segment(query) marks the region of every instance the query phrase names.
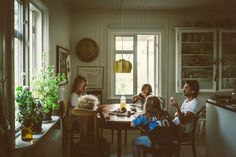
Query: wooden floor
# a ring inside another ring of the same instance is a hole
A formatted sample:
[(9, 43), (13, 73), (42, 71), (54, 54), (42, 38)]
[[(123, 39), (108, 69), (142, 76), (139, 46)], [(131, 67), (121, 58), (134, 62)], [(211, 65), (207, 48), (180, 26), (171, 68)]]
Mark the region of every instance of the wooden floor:
[[(127, 132), (128, 137), (127, 142), (127, 144), (124, 143), (124, 137), (123, 135), (122, 138), (122, 157), (132, 157), (131, 144), (132, 139), (137, 135), (139, 134), (139, 132), (134, 130), (132, 130)], [(117, 157), (117, 140), (116, 131), (114, 131), (114, 140), (112, 144), (111, 141), (111, 131), (109, 130), (104, 130), (104, 136), (107, 140), (107, 141), (111, 143), (111, 152), (110, 157)], [(196, 143), (197, 157), (207, 157), (206, 152), (205, 137), (204, 133), (199, 140), (199, 138), (196, 138)], [(181, 146), (181, 148), (180, 157), (193, 157), (191, 146)], [(69, 146), (70, 148), (69, 144), (68, 147), (65, 152), (64, 157), (70, 157), (70, 151)], [(125, 133), (123, 132), (122, 132), (122, 135)]]

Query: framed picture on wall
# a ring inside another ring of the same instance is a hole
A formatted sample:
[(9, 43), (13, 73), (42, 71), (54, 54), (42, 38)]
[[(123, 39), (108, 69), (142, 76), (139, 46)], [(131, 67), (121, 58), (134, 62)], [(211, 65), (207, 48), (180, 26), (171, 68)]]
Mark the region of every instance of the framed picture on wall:
[(88, 89), (102, 89), (103, 87), (103, 67), (101, 66), (78, 66), (77, 70), (77, 74), (80, 75), (81, 75), (87, 78), (88, 82)]
[(70, 66), (70, 63), (67, 58), (69, 57), (69, 50), (60, 46), (57, 46), (56, 51), (57, 51), (56, 54), (57, 52), (56, 57), (56, 69), (58, 74), (60, 75), (65, 74), (66, 78), (66, 79), (60, 82), (60, 85), (63, 85), (68, 83), (68, 73), (70, 73), (70, 67), (68, 67), (68, 65)]

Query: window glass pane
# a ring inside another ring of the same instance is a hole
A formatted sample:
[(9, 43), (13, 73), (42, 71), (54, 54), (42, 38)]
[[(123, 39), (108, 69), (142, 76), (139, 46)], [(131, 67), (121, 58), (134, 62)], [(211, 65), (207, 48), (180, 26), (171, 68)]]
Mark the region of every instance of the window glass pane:
[(22, 74), (24, 74), (23, 71), (23, 35), (23, 5), (18, 1), (14, 1), (14, 28), (15, 32), (14, 37), (14, 63), (15, 75), (15, 86), (18, 86), (23, 84), (23, 78)]
[[(160, 34), (150, 34), (142, 35), (133, 33), (133, 35), (119, 35), (115, 36), (114, 40), (115, 44), (114, 56), (114, 60), (124, 59), (129, 60), (132, 64), (132, 69), (131, 73), (114, 73), (114, 81), (115, 89), (111, 89), (112, 93), (112, 96), (116, 97), (118, 95), (135, 95), (140, 93), (142, 85), (148, 83), (152, 86), (153, 90), (152, 94), (157, 95), (159, 83), (158, 62), (159, 52), (160, 46), (159, 42)], [(113, 79), (112, 82), (113, 84)]]
[(154, 43), (154, 35), (138, 35), (137, 42), (137, 93), (139, 93), (143, 84), (148, 83), (152, 85), (152, 87), (154, 87), (155, 65), (154, 66), (155, 61), (155, 57), (154, 52), (155, 54), (154, 48), (155, 50)]
[(29, 60), (30, 58), (30, 68), (29, 66), (30, 72), (30, 83), (34, 77), (37, 73), (39, 73), (42, 61), (42, 12), (32, 4), (30, 4), (30, 52)]
[[(14, 65), (15, 87), (20, 86), (18, 85), (23, 85), (24, 77), (25, 77), (23, 69), (23, 55), (24, 57), (23, 50), (23, 6), (20, 2), (15, 0), (14, 3), (14, 33), (15, 31), (14, 38)], [(15, 126), (17, 129), (20, 125), (21, 124), (17, 121), (15, 121)], [(17, 117), (18, 109), (16, 105), (15, 110), (15, 117)]]
[(120, 50), (133, 51), (134, 47), (134, 38), (132, 37), (126, 37), (116, 36), (116, 40), (115, 38), (116, 44), (116, 50), (118, 51)]
[[(133, 69), (132, 67), (131, 73), (116, 73), (115, 80), (116, 84), (116, 88), (115, 95), (133, 95)], [(117, 54), (116, 56), (116, 60), (122, 59), (122, 58), (131, 62), (133, 66), (133, 54)]]

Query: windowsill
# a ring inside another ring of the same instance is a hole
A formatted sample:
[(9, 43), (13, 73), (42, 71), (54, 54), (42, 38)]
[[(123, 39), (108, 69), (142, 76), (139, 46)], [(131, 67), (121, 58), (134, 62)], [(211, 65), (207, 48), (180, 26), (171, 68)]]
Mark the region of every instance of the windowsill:
[(47, 131), (48, 133), (52, 127), (53, 129), (53, 125), (54, 127), (60, 119), (58, 116), (52, 116), (52, 121), (49, 123), (43, 123), (42, 126), (42, 133), (38, 134), (34, 134), (33, 136), (33, 140), (29, 141), (22, 141), (21, 139), (21, 135), (17, 137), (16, 136), (15, 143), (15, 149), (22, 149), (26, 148), (31, 147), (36, 144), (39, 140), (41, 140), (46, 133), (47, 135)]

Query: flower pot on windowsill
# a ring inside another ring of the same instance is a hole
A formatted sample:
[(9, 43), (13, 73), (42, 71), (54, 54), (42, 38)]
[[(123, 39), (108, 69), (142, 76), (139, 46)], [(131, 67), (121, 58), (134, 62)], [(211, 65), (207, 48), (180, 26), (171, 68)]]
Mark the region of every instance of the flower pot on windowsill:
[(51, 122), (52, 118), (51, 119), (52, 111), (58, 109), (59, 109), (59, 102), (58, 104), (59, 96), (59, 85), (61, 81), (66, 79), (65, 74), (60, 75), (56, 73), (55, 68), (54, 66), (50, 66), (48, 67), (43, 67), (43, 68), (40, 73), (32, 82), (32, 87), (33, 95), (37, 98), (41, 105), (43, 114), (43, 123), (50, 122)]
[(52, 109), (50, 109), (49, 112), (45, 113), (43, 111), (43, 123), (46, 123), (51, 122), (52, 118), (51, 119), (52, 113)]
[(33, 133), (31, 125), (31, 121), (29, 120), (25, 120), (23, 123), (23, 127), (21, 131), (21, 137), (22, 141), (31, 141), (33, 138)]
[(43, 119), (42, 117), (41, 119), (33, 124), (32, 123), (32, 128), (33, 134), (37, 134), (41, 133), (42, 129), (42, 125)]

